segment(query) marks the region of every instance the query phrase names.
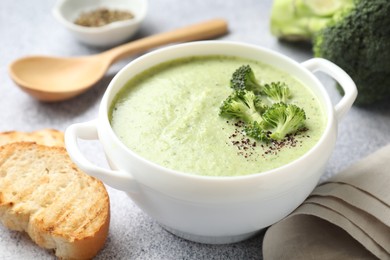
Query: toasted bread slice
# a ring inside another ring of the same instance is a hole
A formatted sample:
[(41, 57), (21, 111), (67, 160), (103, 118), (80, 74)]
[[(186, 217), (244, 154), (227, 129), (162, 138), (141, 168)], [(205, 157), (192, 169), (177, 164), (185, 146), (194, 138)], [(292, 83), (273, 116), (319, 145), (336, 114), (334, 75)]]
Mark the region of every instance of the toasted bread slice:
[(13, 230), (24, 231), (41, 247), (54, 250), (57, 257), (64, 259), (90, 259), (102, 248), (107, 237), (109, 225), (109, 197), (103, 184), (96, 179), (82, 172), (73, 164), (64, 147), (51, 147), (25, 142), (6, 144), (0, 147), (0, 220), (7, 227)]
[(46, 128), (48, 129), (44, 129), (31, 132), (9, 131), (0, 133), (0, 146), (6, 144), (16, 142), (36, 142), (34, 143), (50, 146), (59, 146), (64, 147), (64, 136), (63, 132), (53, 129)]

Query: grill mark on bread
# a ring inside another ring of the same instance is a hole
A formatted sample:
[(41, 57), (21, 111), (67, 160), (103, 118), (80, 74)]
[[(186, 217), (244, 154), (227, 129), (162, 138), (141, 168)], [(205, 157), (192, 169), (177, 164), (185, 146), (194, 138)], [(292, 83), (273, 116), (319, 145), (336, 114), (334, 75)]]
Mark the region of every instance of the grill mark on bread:
[(84, 220), (80, 226), (74, 231), (77, 233), (81, 233), (85, 231), (90, 226), (94, 219), (98, 217), (98, 216), (102, 214), (106, 214), (107, 210), (106, 208), (98, 208), (93, 215), (90, 215), (90, 217)]
[[(77, 215), (75, 212), (74, 205), (78, 205), (80, 200), (82, 200), (84, 197), (79, 198), (80, 194), (71, 192), (79, 187), (68, 186), (60, 191), (62, 193), (67, 194), (66, 199), (59, 209), (55, 204), (50, 210), (57, 213), (55, 215), (53, 214), (51, 219), (46, 219), (50, 225), (54, 227), (50, 228), (50, 229), (54, 234), (58, 228), (65, 228), (71, 226), (74, 230), (74, 234), (80, 223), (77, 218), (75, 220), (75, 215)], [(85, 217), (80, 214), (79, 219), (84, 219)], [(77, 184), (82, 186), (82, 182)], [(80, 189), (81, 193), (84, 190)], [(68, 194), (73, 194), (71, 195)]]
[(69, 200), (68, 201), (61, 209), (56, 215), (54, 218), (54, 221), (52, 225), (56, 227), (53, 230), (57, 228), (64, 227), (65, 227), (64, 223), (68, 222), (72, 219), (69, 218), (73, 211), (72, 210), (72, 206), (74, 205), (75, 197), (71, 197), (73, 198)]
[[(107, 211), (107, 208), (103, 208), (99, 207), (99, 208), (94, 207), (89, 209), (88, 219), (78, 214), (78, 218), (75, 218), (74, 214), (76, 214), (74, 209), (59, 213), (59, 216), (56, 217), (57, 221), (54, 224), (55, 227), (59, 227), (66, 222), (68, 222), (68, 226), (72, 228), (74, 235), (84, 232), (90, 228), (92, 223), (93, 223), (95, 218)], [(69, 202), (70, 205), (78, 204), (80, 200), (89, 201), (91, 205), (96, 205), (100, 204), (96, 197), (83, 193), (83, 196), (74, 197), (73, 196)], [(80, 185), (81, 193), (90, 186), (89, 183), (81, 182), (77, 184)], [(70, 206), (64, 208), (72, 208)], [(73, 221), (69, 221), (70, 218)], [(52, 230), (56, 232), (56, 229)], [(108, 203), (103, 204), (109, 204)]]

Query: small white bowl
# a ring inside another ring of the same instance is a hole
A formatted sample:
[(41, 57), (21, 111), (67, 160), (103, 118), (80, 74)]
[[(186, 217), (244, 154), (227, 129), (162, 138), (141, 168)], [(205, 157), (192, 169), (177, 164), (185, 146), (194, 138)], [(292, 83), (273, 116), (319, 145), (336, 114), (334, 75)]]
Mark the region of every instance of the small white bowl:
[[(69, 0), (59, 0), (53, 10), (54, 17), (62, 24), (80, 41), (86, 44), (95, 46), (106, 47), (116, 45), (122, 43), (135, 34), (145, 17), (147, 12), (148, 0)], [(95, 10), (103, 7), (118, 10), (130, 11), (134, 16), (134, 18), (127, 20), (115, 22), (99, 27), (86, 27), (74, 24), (74, 21), (78, 18), (81, 13)]]

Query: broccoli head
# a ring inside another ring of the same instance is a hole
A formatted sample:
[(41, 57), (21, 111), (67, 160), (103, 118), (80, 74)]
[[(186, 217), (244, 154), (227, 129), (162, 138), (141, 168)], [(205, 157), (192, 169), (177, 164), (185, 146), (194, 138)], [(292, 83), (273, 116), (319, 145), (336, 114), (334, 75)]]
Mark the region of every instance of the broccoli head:
[(285, 83), (277, 82), (272, 82), (269, 84), (265, 84), (263, 88), (263, 92), (273, 103), (277, 103), (282, 102), (287, 103), (288, 99), (292, 96), (290, 90)]
[(271, 131), (269, 137), (275, 140), (280, 140), (284, 138), (288, 134), (293, 133), (302, 128), (306, 119), (305, 113), (303, 109), (293, 104), (277, 103), (266, 110), (263, 115), (263, 119), (262, 124), (263, 129)]
[(266, 109), (259, 97), (255, 95), (252, 91), (240, 90), (236, 90), (225, 100), (220, 107), (220, 116), (227, 118), (236, 118), (241, 120), (246, 123), (250, 123), (255, 121), (257, 122), (261, 122), (262, 118), (260, 113)]
[(346, 71), (352, 78), (356, 84), (359, 92), (355, 104), (360, 105), (367, 105), (390, 100), (390, 0), (301, 0), (297, 1), (285, 0), (274, 0), (273, 8), (271, 16), (271, 31), (277, 37), (288, 40), (305, 39), (313, 42), (314, 55), (330, 60)]
[(315, 56), (326, 58), (343, 68), (352, 78), (357, 86), (359, 94), (356, 100), (356, 104), (361, 105), (367, 105), (390, 100), (390, 1), (386, 0), (373, 0), (369, 1), (357, 0), (355, 7), (348, 12), (345, 12), (343, 17), (336, 19), (317, 34), (314, 39), (314, 52)]
[(249, 65), (244, 65), (240, 67), (232, 74), (232, 77), (230, 83), (231, 88), (235, 90), (247, 90), (252, 91), (256, 94), (260, 93), (262, 88), (260, 84), (257, 81), (255, 77), (254, 73)]

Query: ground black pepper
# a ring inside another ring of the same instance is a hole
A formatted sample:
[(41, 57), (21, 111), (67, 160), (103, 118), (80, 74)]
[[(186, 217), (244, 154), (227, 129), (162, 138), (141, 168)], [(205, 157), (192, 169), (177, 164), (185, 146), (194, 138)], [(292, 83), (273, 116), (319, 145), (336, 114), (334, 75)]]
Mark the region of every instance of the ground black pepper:
[(106, 8), (98, 8), (98, 9), (88, 12), (82, 13), (74, 22), (75, 24), (87, 27), (98, 27), (106, 25), (110, 23), (120, 21), (132, 19), (134, 18), (134, 16), (131, 12), (127, 11), (119, 10), (113, 10)]
[[(242, 156), (246, 158), (257, 159), (252, 155), (259, 154), (255, 150), (258, 144), (255, 140), (250, 139), (245, 135), (244, 130), (245, 123), (242, 121), (233, 122), (225, 121), (229, 124), (231, 124), (236, 127), (234, 131), (229, 137), (230, 143), (238, 149), (237, 154)], [(267, 144), (263, 143), (259, 145), (262, 148), (263, 152), (260, 156), (264, 157), (268, 155), (276, 155), (284, 148), (288, 148), (288, 149), (299, 146), (302, 146), (302, 140), (297, 141), (296, 136), (299, 135), (305, 138), (310, 138), (310, 135), (304, 135), (302, 134), (308, 130), (307, 128), (303, 128), (295, 133), (287, 135), (284, 139), (277, 141), (278, 140), (273, 140)], [(267, 133), (271, 135), (271, 132)]]

